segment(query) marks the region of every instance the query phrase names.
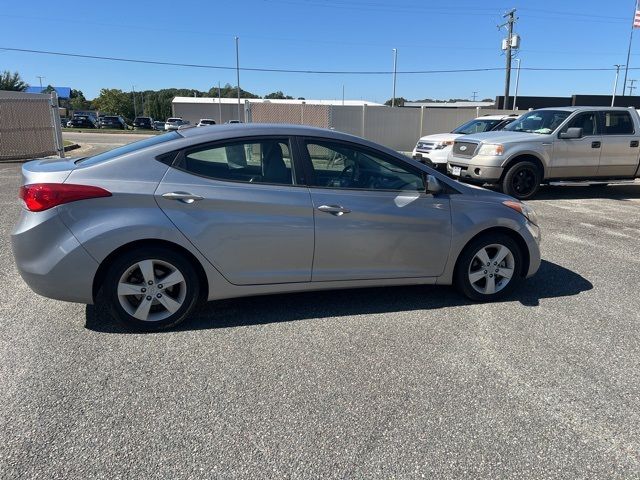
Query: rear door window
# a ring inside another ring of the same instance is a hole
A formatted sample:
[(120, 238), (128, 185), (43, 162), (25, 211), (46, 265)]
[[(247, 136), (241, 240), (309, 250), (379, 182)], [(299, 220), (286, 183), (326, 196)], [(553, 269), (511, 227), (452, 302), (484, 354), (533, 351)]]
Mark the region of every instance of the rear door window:
[(293, 171), (290, 146), (287, 138), (271, 139), (257, 139), (220, 143), (213, 145), (193, 148), (185, 151), (180, 155), (175, 167), (193, 174), (219, 180), (239, 182), (293, 185)]
[(607, 135), (629, 135), (634, 134), (634, 126), (633, 121), (629, 112), (623, 111), (607, 111), (603, 112), (604, 122), (603, 134)]

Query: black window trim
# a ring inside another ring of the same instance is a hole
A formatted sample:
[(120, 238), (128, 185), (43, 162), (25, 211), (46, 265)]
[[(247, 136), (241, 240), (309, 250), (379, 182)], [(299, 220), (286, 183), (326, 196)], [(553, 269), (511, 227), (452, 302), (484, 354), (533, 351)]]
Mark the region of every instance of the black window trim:
[[(374, 148), (361, 144), (333, 138), (308, 136), (298, 136), (297, 138), (301, 161), (302, 161), (305, 175), (309, 181), (305, 182), (308, 188), (331, 190), (356, 191), (373, 192), (390, 192), (397, 193), (416, 192), (425, 196), (431, 195), (426, 193), (427, 177), (427, 173), (420, 169), (393, 156)], [(315, 176), (313, 165), (306, 147), (307, 143), (314, 141), (328, 143), (337, 143), (345, 146), (363, 151), (368, 152), (383, 159), (390, 159), (389, 163), (406, 168), (409, 172), (421, 177), (425, 188), (424, 190), (404, 190), (386, 189), (364, 188), (356, 188), (312, 185), (312, 182)]]
[[(185, 173), (212, 181), (245, 185), (265, 185), (270, 186), (307, 188), (303, 180), (302, 175), (300, 175), (298, 165), (296, 165), (296, 154), (293, 147), (295, 142), (294, 138), (290, 135), (254, 135), (250, 136), (232, 137), (218, 140), (203, 142), (198, 144), (190, 145), (174, 151), (165, 153), (157, 156), (155, 160), (162, 161), (161, 157), (174, 152), (175, 156), (169, 167)], [(234, 143), (259, 143), (259, 140), (286, 140), (291, 158), (291, 167), (293, 171), (292, 180), (292, 184), (261, 182), (251, 182), (213, 177), (192, 172), (178, 166), (181, 160), (183, 160), (187, 152), (209, 148), (219, 148), (227, 144)]]

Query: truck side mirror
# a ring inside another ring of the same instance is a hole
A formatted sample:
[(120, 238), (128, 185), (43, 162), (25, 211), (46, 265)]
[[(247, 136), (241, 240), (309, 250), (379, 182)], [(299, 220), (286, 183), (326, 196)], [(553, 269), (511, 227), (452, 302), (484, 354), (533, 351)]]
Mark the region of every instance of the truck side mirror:
[(572, 127), (568, 128), (566, 132), (561, 132), (559, 136), (560, 136), (561, 139), (578, 139), (583, 137), (583, 128)]
[(426, 179), (426, 193), (435, 195), (441, 192), (443, 188), (441, 184), (435, 176), (427, 174)]

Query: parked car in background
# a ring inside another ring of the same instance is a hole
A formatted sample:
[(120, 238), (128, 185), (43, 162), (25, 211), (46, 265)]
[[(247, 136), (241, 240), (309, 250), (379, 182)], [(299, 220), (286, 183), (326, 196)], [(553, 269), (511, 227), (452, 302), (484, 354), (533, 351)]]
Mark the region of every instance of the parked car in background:
[(149, 129), (147, 130), (153, 129), (153, 119), (150, 117), (136, 117), (133, 122), (133, 127), (136, 129)]
[(165, 129), (165, 122), (163, 121), (154, 121), (152, 125), (153, 130), (160, 131), (164, 131)]
[(97, 118), (89, 115), (73, 115), (73, 116), (67, 125), (68, 127), (79, 128), (92, 128), (90, 129), (98, 128)]
[(487, 115), (479, 117), (463, 124), (456, 128), (451, 133), (434, 134), (421, 137), (418, 141), (412, 153), (413, 158), (434, 168), (442, 172), (446, 172), (447, 164), (447, 159), (455, 139), (463, 135), (492, 131), (501, 130), (515, 120), (520, 115), (516, 114), (509, 114), (507, 115)]
[(208, 119), (206, 118), (204, 119), (200, 119), (197, 125), (199, 127), (209, 125), (216, 125), (216, 121), (212, 119)]
[(226, 124), (235, 124), (244, 123), (240, 120), (229, 120), (224, 123)]
[(569, 181), (593, 182), (600, 185), (621, 180), (632, 180), (640, 177), (640, 118), (634, 108), (596, 107), (563, 107), (541, 109), (528, 112), (501, 131), (473, 134), (457, 138), (448, 160), (448, 173), (465, 181), (495, 184), (508, 194), (521, 199), (533, 198), (542, 183)]
[(69, 118), (67, 117), (60, 117), (60, 121), (61, 125), (63, 128), (66, 127), (69, 121)]
[(171, 117), (166, 120), (165, 125), (165, 130), (168, 131), (172, 130), (176, 130), (180, 127), (185, 125), (189, 125), (191, 123), (188, 121), (186, 121), (179, 117)]
[(360, 138), (335, 131), (296, 125), (265, 125), (255, 124), (186, 129), (156, 136), (83, 159), (38, 160), (23, 164), (20, 194), (24, 207), (12, 235), (13, 251), (20, 274), (33, 290), (50, 298), (105, 306), (116, 319), (141, 330), (168, 328), (187, 318), (199, 301), (296, 291), (413, 284), (455, 284), (465, 296), (477, 301), (490, 301), (508, 294), (519, 281), (536, 273), (540, 265), (538, 218), (528, 206), (506, 195), (461, 184), (395, 151)]
[(123, 117), (119, 116), (104, 116), (100, 123), (100, 128), (107, 129), (107, 128), (114, 129), (120, 129), (124, 130), (127, 129), (127, 124)]

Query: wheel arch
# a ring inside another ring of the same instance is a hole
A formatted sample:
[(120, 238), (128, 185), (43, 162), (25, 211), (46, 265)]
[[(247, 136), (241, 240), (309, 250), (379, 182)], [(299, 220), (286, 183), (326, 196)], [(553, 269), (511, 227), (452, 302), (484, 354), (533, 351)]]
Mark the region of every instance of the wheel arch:
[(208, 278), (204, 268), (201, 263), (189, 250), (178, 244), (170, 241), (157, 239), (141, 239), (130, 242), (119, 247), (107, 255), (100, 264), (94, 278), (92, 288), (92, 293), (94, 302), (96, 298), (104, 280), (110, 265), (118, 256), (126, 252), (145, 247), (163, 247), (182, 254), (192, 264), (196, 271), (200, 284), (200, 295), (201, 299), (207, 299), (209, 287)]
[(501, 183), (506, 174), (511, 167), (520, 162), (526, 161), (530, 161), (537, 165), (541, 173), (541, 179), (543, 180), (547, 177), (547, 173), (544, 161), (537, 155), (531, 152), (523, 152), (515, 155), (506, 161), (503, 167), (502, 173), (499, 180)]
[(525, 278), (529, 270), (531, 258), (530, 257), (529, 249), (525, 240), (517, 231), (507, 227), (497, 226), (480, 231), (467, 241), (462, 248), (458, 251), (455, 262), (455, 266), (453, 272), (454, 278), (459, 267), (459, 261), (462, 254), (468, 247), (473, 242), (480, 237), (491, 234), (501, 233), (507, 235), (516, 242), (521, 252), (523, 263), (521, 273), (522, 278)]

